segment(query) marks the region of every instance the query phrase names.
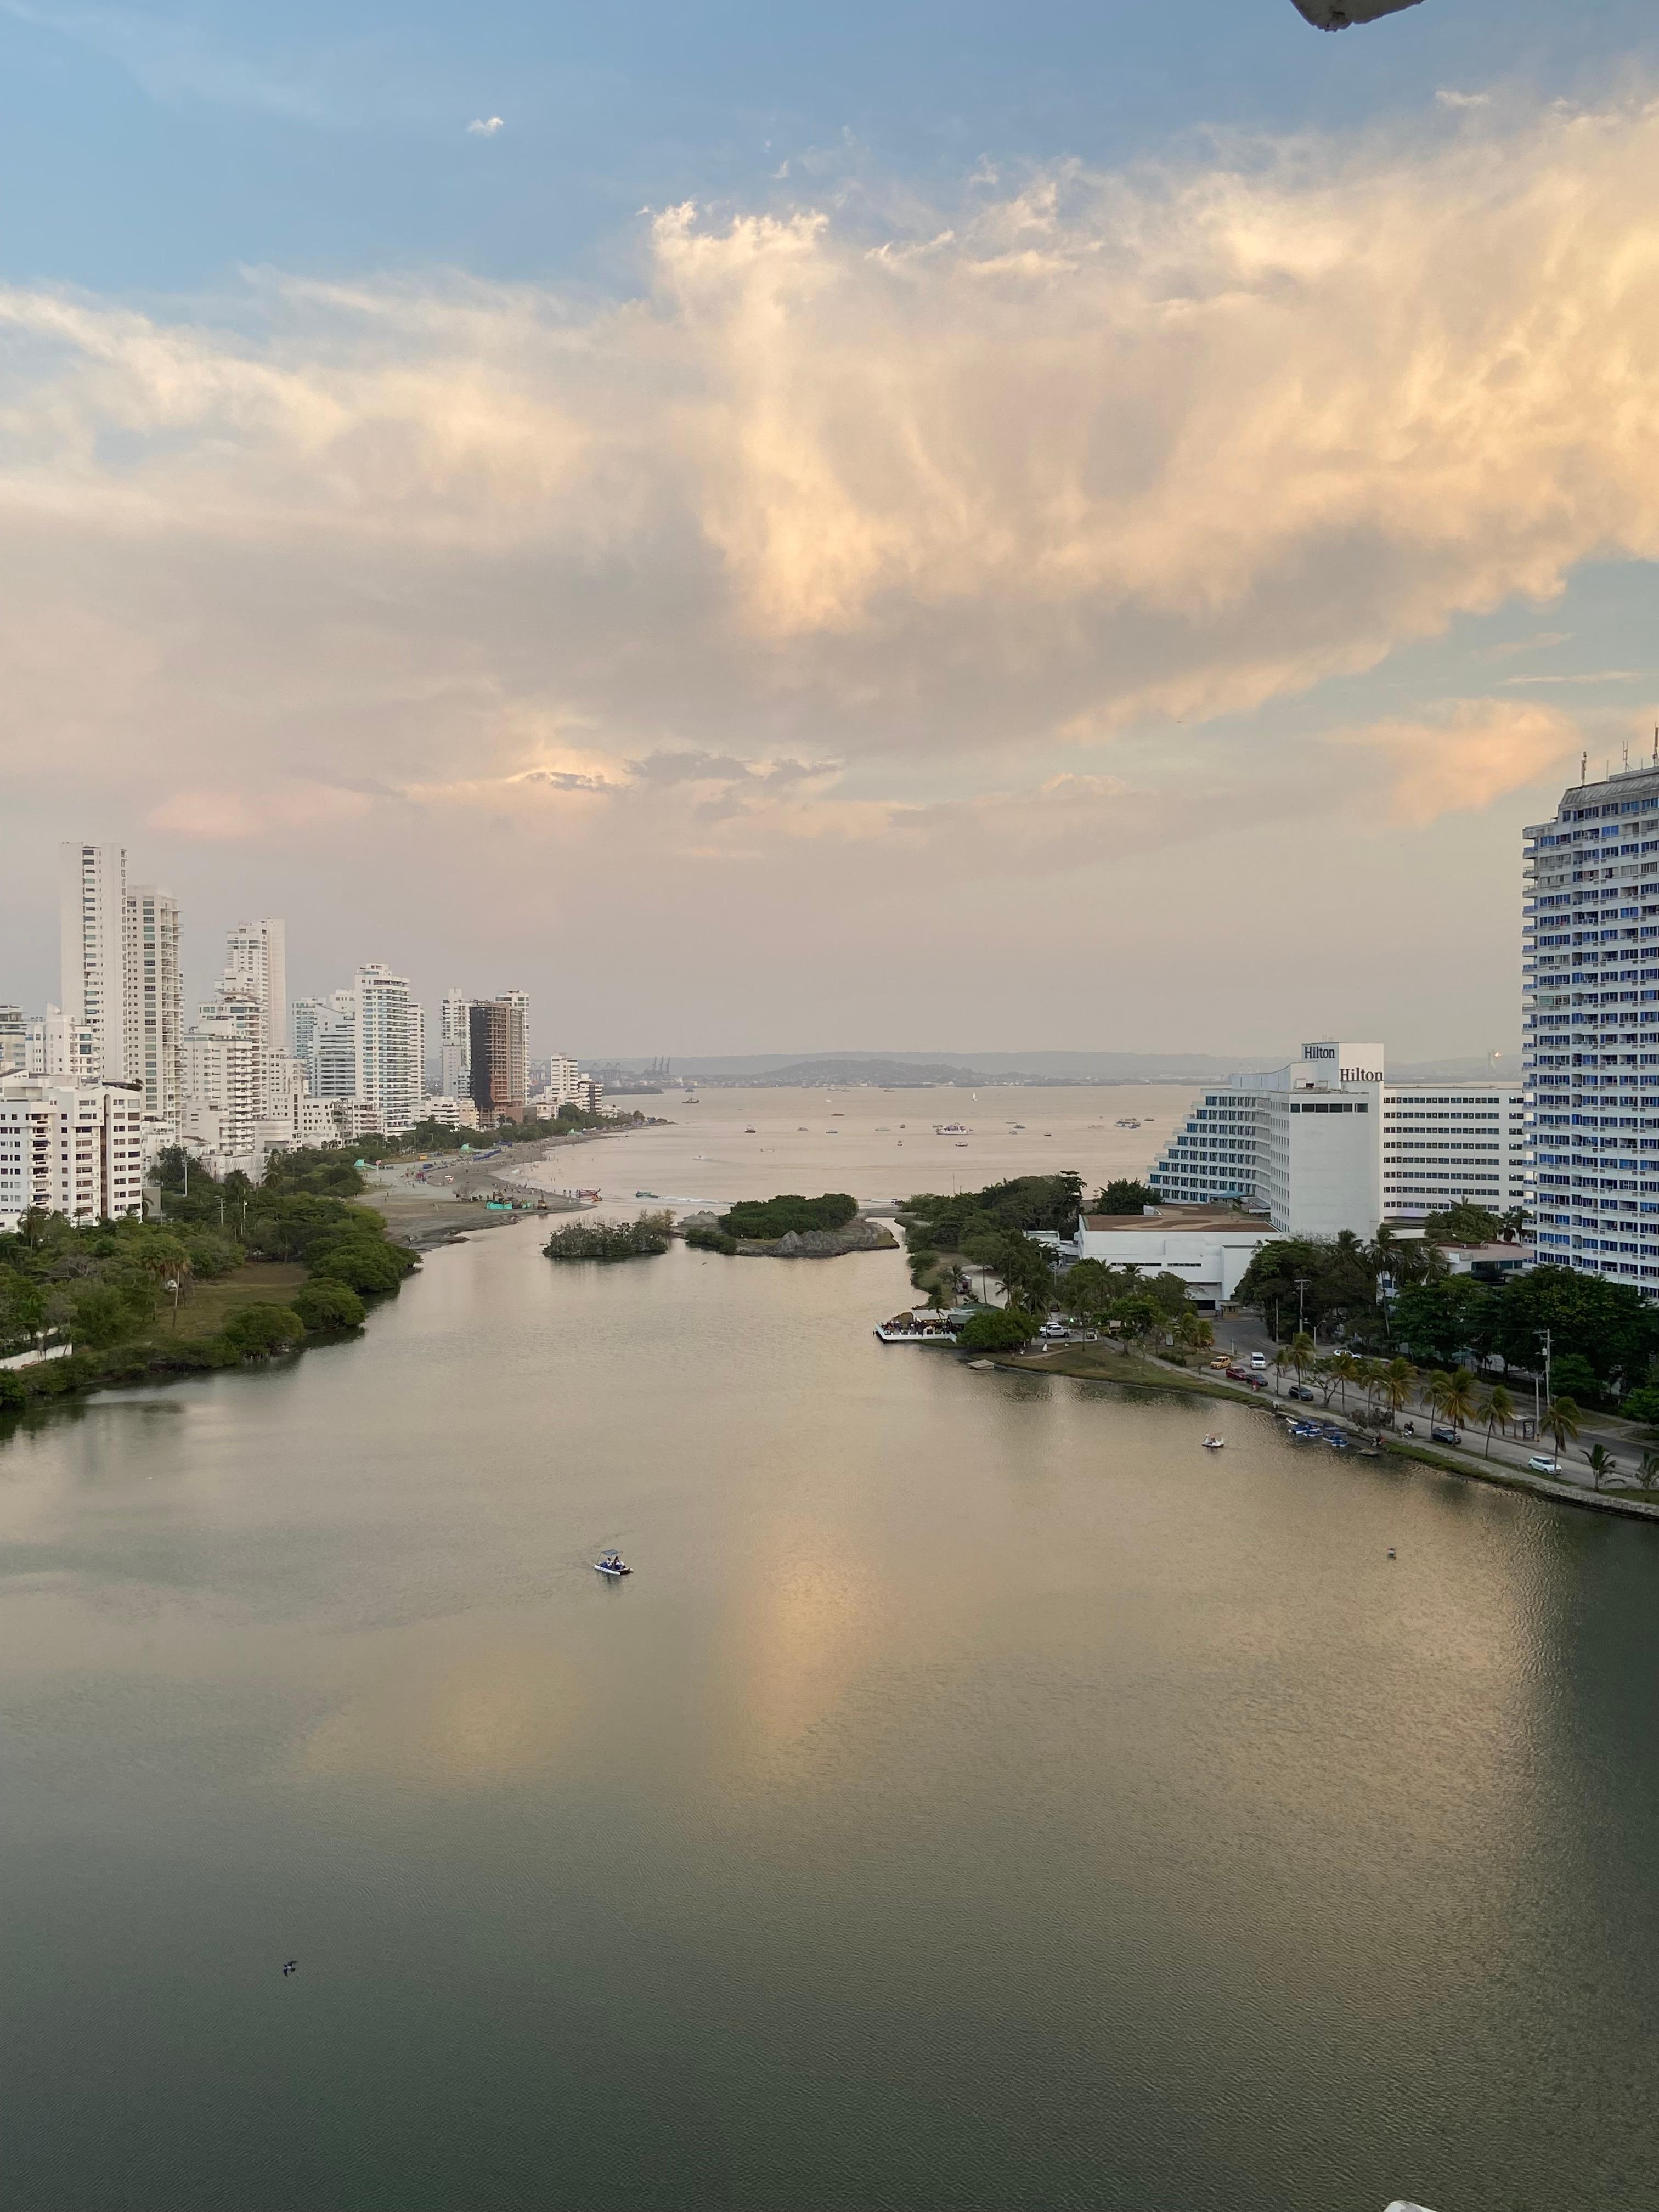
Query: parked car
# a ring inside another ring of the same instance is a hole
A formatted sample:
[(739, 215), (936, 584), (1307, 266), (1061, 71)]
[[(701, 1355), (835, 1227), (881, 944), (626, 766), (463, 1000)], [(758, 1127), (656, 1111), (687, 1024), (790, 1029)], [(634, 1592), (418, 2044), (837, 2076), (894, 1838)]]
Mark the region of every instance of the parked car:
[(1250, 1370), (1247, 1368), (1237, 1365), (1229, 1365), (1226, 1370), (1227, 1378), (1237, 1381), (1247, 1381), (1250, 1379)]
[(1252, 1374), (1244, 1378), (1251, 1389), (1259, 1391), (1264, 1391), (1267, 1387), (1266, 1378), (1262, 1376)]
[(1313, 1387), (1298, 1383), (1291, 1386), (1286, 1395), (1291, 1398), (1312, 1402), (1316, 1399), (1316, 1393)]
[(1443, 1444), (1456, 1445), (1461, 1442), (1459, 1431), (1455, 1429), (1436, 1425), (1431, 1427), (1431, 1440)]
[(1529, 1469), (1541, 1474), (1554, 1474), (1559, 1472), (1558, 1461), (1547, 1453), (1531, 1455), (1528, 1463)]
[(1211, 1370), (1225, 1370), (1231, 1372), (1228, 1356), (1224, 1354), (1212, 1358), (1208, 1364)]

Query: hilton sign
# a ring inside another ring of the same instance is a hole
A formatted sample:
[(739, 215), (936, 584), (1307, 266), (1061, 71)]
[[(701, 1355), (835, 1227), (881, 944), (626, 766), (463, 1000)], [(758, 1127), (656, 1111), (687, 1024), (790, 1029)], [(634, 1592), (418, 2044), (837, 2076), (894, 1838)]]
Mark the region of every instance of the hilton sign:
[(1381, 1084), (1384, 1079), (1384, 1052), (1380, 1043), (1355, 1044), (1332, 1042), (1304, 1043), (1303, 1062), (1327, 1079), (1334, 1079), (1340, 1084)]

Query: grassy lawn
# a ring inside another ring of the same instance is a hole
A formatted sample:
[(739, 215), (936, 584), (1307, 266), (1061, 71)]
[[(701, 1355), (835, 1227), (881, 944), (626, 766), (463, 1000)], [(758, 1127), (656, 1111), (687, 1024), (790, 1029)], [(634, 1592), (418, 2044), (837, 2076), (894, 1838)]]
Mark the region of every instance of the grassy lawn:
[[(176, 1339), (207, 1336), (217, 1334), (233, 1309), (256, 1304), (286, 1304), (307, 1277), (307, 1268), (297, 1264), (252, 1261), (218, 1279), (194, 1283), (178, 1309)], [(170, 1300), (164, 1297), (159, 1303), (154, 1326), (143, 1333), (144, 1339), (163, 1344), (176, 1340)]]

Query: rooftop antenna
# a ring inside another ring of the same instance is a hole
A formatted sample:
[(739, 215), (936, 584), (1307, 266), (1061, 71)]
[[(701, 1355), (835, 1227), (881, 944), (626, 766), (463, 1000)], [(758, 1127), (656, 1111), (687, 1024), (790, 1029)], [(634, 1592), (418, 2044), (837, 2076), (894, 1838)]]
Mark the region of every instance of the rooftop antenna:
[(1623, 745), (1623, 772), (1629, 773), (1629, 751), (1628, 740), (1625, 740)]
[[(1588, 761), (1587, 748), (1581, 751), (1581, 782), (1587, 782), (1587, 766)], [(1659, 748), (1659, 729), (1656, 730), (1656, 745)]]
[(1654, 735), (1653, 765), (1659, 768), (1659, 726), (1656, 726)]

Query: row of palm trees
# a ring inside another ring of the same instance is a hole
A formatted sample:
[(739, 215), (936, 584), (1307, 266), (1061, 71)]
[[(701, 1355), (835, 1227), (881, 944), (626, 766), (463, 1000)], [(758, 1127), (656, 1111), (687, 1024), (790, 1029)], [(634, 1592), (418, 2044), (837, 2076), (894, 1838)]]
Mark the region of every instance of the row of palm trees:
[[(1434, 1370), (1425, 1380), (1402, 1356), (1385, 1360), (1340, 1350), (1322, 1356), (1307, 1334), (1299, 1332), (1289, 1345), (1278, 1347), (1273, 1361), (1282, 1382), (1285, 1370), (1293, 1370), (1299, 1384), (1311, 1374), (1327, 1404), (1338, 1393), (1345, 1409), (1349, 1389), (1360, 1392), (1373, 1419), (1385, 1414), (1390, 1423), (1415, 1400), (1419, 1386), (1432, 1413), (1456, 1431), (1480, 1424), (1486, 1427), (1487, 1457), (1494, 1431), (1507, 1433), (1520, 1414), (1513, 1395), (1501, 1382), (1480, 1389), (1472, 1370), (1461, 1366), (1453, 1371)], [(1571, 1398), (1558, 1397), (1542, 1410), (1541, 1425), (1560, 1450), (1579, 1435), (1580, 1411)]]

